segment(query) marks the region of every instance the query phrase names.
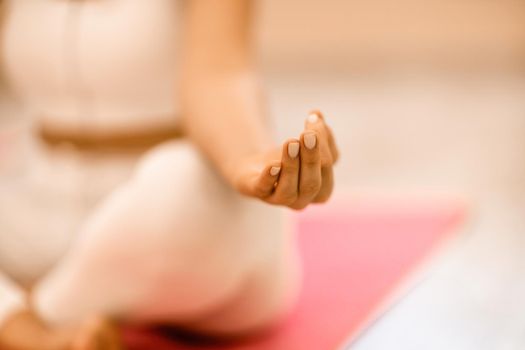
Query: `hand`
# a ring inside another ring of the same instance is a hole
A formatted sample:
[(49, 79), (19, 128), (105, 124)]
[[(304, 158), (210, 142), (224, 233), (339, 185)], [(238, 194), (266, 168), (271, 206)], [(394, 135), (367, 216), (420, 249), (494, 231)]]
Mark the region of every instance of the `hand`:
[(320, 112), (314, 111), (309, 116), (306, 121), (304, 130), (299, 139), (289, 139), (280, 147), (270, 151), (248, 157), (236, 166), (237, 171), (233, 182), (235, 187), (243, 194), (258, 198), (268, 203), (273, 204), (287, 206), (293, 209), (302, 209), (312, 203), (318, 203), (328, 201), (334, 187), (333, 172), (333, 166), (338, 158), (338, 152), (333, 135)]
[(53, 329), (48, 327), (30, 310), (22, 310), (12, 316), (5, 322), (0, 330), (0, 349), (5, 350), (119, 350), (122, 348), (116, 327), (108, 321), (101, 318), (94, 318), (84, 322), (81, 326), (74, 329)]

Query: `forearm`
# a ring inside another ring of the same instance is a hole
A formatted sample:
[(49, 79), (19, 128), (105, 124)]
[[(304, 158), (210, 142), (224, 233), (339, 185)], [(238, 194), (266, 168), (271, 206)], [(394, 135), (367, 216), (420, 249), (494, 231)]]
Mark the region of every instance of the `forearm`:
[(263, 104), (262, 93), (254, 71), (248, 69), (240, 69), (223, 73), (214, 72), (207, 74), (203, 72), (188, 77), (183, 86), (182, 94), (184, 127), (188, 135), (214, 164), (227, 180), (231, 182), (233, 167), (246, 156), (267, 150), (272, 146), (272, 134)]
[(272, 145), (272, 139), (262, 102), (262, 95), (254, 68), (255, 57), (252, 40), (253, 1), (240, 0), (193, 0), (185, 7), (184, 44), (182, 59), (181, 99), (183, 120), (186, 133), (219, 170), (228, 182), (233, 185), (235, 168), (244, 157), (266, 150)]

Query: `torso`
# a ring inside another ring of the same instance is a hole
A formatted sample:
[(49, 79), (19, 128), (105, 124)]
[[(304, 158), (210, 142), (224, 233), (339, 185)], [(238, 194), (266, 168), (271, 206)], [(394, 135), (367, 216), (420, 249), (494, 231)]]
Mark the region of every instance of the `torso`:
[[(177, 0), (86, 0), (80, 1), (52, 0), (10, 0), (5, 2), (1, 58), (8, 81), (40, 129), (40, 139), (24, 135), (13, 151), (17, 162), (2, 165), (3, 172), (0, 176), (0, 269), (24, 284), (29, 284), (47, 271), (67, 250), (70, 242), (95, 206), (129, 177), (142, 152), (155, 144), (179, 135), (177, 116), (179, 111), (176, 98), (179, 19)], [(37, 239), (46, 233), (46, 240)], [(131, 145), (131, 151), (121, 152)], [(117, 152), (105, 152), (109, 148)]]
[(63, 0), (11, 0), (6, 3), (2, 50), (4, 66), (10, 84), (28, 107), (32, 115), (49, 128), (89, 133), (134, 130), (159, 127), (174, 126), (178, 109), (176, 98), (179, 19), (177, 1), (169, 0), (146, 1), (140, 0), (69, 1)]

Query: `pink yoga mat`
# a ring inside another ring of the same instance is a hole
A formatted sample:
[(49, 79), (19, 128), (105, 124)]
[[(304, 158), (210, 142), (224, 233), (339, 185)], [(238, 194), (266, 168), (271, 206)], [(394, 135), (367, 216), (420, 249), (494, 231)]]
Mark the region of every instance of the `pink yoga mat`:
[(303, 289), (296, 309), (282, 324), (271, 331), (254, 338), (227, 344), (205, 344), (183, 339), (175, 335), (149, 329), (129, 329), (122, 332), (129, 350), (183, 350), (196, 349), (219, 350), (334, 350), (351, 341), (387, 307), (394, 294), (400, 292), (399, 287), (414, 270), (458, 227), (465, 215), (464, 205), (454, 200), (439, 200), (359, 199), (333, 201), (330, 205), (312, 208), (291, 217), (298, 232), (304, 267), (305, 277)]

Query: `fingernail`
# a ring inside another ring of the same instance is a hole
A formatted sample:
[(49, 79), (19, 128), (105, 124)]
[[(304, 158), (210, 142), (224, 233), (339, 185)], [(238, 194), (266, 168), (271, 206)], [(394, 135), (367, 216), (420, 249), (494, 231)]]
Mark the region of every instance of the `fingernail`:
[(281, 167), (277, 167), (273, 166), (275, 167), (271, 167), (270, 171), (270, 175), (273, 176), (274, 176), (278, 175), (281, 169)]
[(307, 118), (307, 122), (310, 123), (316, 123), (318, 121), (319, 117), (317, 114), (318, 113), (311, 113)]
[(288, 154), (290, 158), (294, 159), (298, 156), (299, 152), (300, 146), (298, 142), (292, 142), (288, 144)]
[(315, 148), (316, 144), (316, 135), (313, 133), (306, 133), (308, 134), (304, 134), (304, 145), (305, 145), (307, 149), (311, 150)]

